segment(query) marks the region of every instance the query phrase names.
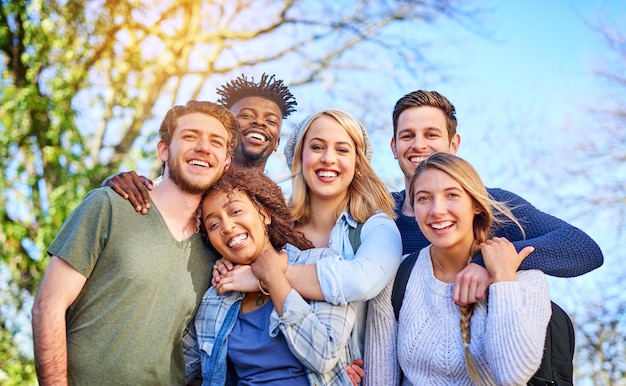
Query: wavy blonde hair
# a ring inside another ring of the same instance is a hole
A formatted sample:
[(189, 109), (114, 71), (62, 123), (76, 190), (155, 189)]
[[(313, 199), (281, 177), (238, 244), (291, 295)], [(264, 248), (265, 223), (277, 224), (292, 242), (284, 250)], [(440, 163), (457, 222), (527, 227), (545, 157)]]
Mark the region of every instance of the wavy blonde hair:
[[(432, 169), (440, 170), (454, 179), (469, 195), (474, 206), (480, 209), (480, 213), (475, 216), (473, 222), (473, 234), (474, 238), (468, 254), (467, 265), (479, 253), (479, 245), (493, 236), (492, 232), (494, 224), (499, 225), (511, 221), (517, 225), (525, 237), (524, 229), (506, 204), (492, 199), (477, 172), (469, 162), (455, 155), (447, 153), (433, 153), (417, 167), (409, 188), (409, 194), (412, 206), (415, 191), (414, 187), (417, 177), (427, 170)], [(461, 315), (460, 326), (464, 349), (466, 365), (469, 375), (476, 384), (482, 384), (476, 363), (469, 349), (469, 345), (471, 341), (471, 334), (470, 325), (475, 306), (475, 303), (465, 306), (460, 306)]]
[(351, 116), (339, 110), (327, 109), (318, 112), (310, 120), (307, 126), (305, 127), (295, 148), (291, 171), (293, 180), (292, 195), (289, 201), (292, 217), (296, 222), (307, 223), (311, 217), (311, 210), (309, 206), (309, 190), (303, 175), (302, 168), (303, 140), (312, 123), (320, 116), (328, 116), (336, 120), (346, 131), (355, 144), (356, 152), (356, 164), (354, 177), (348, 188), (348, 193), (343, 203), (339, 205), (336, 211), (337, 218), (344, 209), (348, 209), (353, 218), (362, 224), (379, 210), (393, 218), (397, 217), (394, 211), (395, 203), (391, 195), (373, 169), (364, 152), (365, 144), (362, 132), (364, 128), (360, 122)]

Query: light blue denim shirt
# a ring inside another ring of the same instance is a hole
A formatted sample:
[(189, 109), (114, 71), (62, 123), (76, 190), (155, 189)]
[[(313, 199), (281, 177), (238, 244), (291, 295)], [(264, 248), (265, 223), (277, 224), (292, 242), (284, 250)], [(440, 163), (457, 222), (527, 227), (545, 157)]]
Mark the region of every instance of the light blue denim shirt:
[(317, 264), (317, 273), (322, 291), (327, 302), (334, 304), (345, 304), (349, 302), (355, 305), (357, 314), (356, 321), (352, 334), (353, 359), (362, 359), (367, 305), (366, 301), (377, 296), (394, 277), (402, 259), (402, 243), (400, 234), (394, 220), (386, 214), (379, 211), (368, 219), (363, 225), (360, 236), (361, 243), (355, 256), (349, 237), (349, 227), (356, 227), (357, 223), (348, 211), (344, 210), (338, 218), (330, 234), (329, 247), (341, 254), (342, 259), (328, 259), (320, 260)]
[[(276, 310), (272, 310), (269, 333), (273, 336), (281, 332), (286, 339), (290, 350), (307, 369), (310, 385), (348, 385), (352, 384), (345, 370), (355, 356), (350, 349), (350, 333), (355, 321), (355, 309), (353, 305), (335, 305), (325, 302), (304, 300), (293, 288), (285, 299), (282, 318), (278, 316)], [(231, 292), (222, 296), (216, 294), (213, 286), (204, 295), (194, 320), (183, 340), (187, 383), (202, 373), (203, 385), (231, 385), (235, 381), (227, 373), (227, 351), (228, 337), (234, 326), (240, 310), (241, 301), (245, 294), (238, 292)], [(289, 264), (295, 265), (314, 264), (322, 260), (339, 258), (338, 254), (329, 248), (318, 248), (302, 251), (288, 244), (285, 248), (288, 254)]]

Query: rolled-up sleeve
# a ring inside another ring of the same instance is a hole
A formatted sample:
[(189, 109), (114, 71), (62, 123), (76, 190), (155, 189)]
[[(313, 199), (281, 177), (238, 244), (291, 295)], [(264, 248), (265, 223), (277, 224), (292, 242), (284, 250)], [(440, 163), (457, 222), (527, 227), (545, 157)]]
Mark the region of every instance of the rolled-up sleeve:
[[(333, 304), (344, 304), (355, 301), (363, 301), (371, 299), (378, 295), (394, 276), (400, 264), (402, 255), (402, 243), (400, 234), (396, 225), (392, 218), (383, 213), (377, 213), (365, 222), (361, 230), (361, 243), (355, 255), (343, 253), (342, 259), (322, 259), (317, 264), (317, 272), (321, 288), (326, 301)], [(346, 228), (343, 237), (342, 249), (350, 248)]]

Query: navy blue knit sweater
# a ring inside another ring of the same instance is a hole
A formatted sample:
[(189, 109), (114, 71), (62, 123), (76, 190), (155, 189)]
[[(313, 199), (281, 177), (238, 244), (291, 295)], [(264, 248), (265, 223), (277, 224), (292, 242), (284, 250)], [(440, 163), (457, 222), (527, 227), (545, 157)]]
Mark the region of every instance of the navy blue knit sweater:
[[(581, 230), (555, 217), (541, 211), (519, 196), (511, 192), (500, 189), (487, 189), (493, 199), (507, 204), (523, 227), (526, 234), (525, 239), (516, 224), (510, 222), (494, 230), (494, 236), (499, 237), (504, 237), (513, 243), (518, 251), (527, 246), (534, 246), (535, 250), (521, 264), (519, 270), (538, 269), (551, 276), (564, 277), (572, 277), (584, 274), (601, 266), (603, 262), (603, 254), (596, 242)], [(403, 245), (403, 255), (422, 249), (430, 244), (418, 227), (415, 218), (402, 214), (402, 205), (405, 195), (405, 191), (392, 193), (397, 204), (395, 209), (397, 216), (396, 223), (401, 234)], [(473, 261), (478, 264), (484, 266), (482, 255), (479, 254)]]

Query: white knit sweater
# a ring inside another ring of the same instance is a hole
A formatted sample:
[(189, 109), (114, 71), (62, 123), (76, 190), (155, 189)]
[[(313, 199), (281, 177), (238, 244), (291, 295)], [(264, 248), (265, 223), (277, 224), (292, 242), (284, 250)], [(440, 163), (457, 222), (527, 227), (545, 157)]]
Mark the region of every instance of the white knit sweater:
[[(404, 373), (403, 385), (473, 385), (465, 366), (464, 353), (459, 324), (461, 312), (452, 300), (453, 285), (435, 279), (429, 252), (429, 246), (421, 250), (408, 282), (398, 324), (391, 305), (392, 281), (369, 305), (365, 344), (365, 386), (399, 385), (399, 365)], [(548, 284), (543, 273), (537, 270), (517, 272), (517, 281), (493, 283), (489, 288), (488, 300), (477, 304), (471, 320), (471, 338), (470, 349), (478, 366), (483, 385), (524, 385), (537, 370), (542, 358), (547, 326), (551, 313)]]

